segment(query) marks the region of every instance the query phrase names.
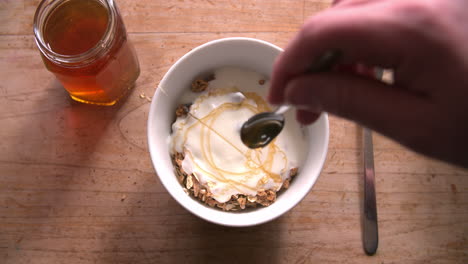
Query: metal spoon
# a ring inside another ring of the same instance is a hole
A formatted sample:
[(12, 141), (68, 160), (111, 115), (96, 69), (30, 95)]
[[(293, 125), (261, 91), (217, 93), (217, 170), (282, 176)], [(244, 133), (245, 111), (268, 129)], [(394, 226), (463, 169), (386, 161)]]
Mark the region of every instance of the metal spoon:
[[(242, 142), (248, 147), (253, 149), (256, 148), (264, 147), (270, 143), (282, 130), (285, 124), (284, 113), (291, 108), (289, 105), (282, 105), (273, 112), (265, 112), (257, 114), (248, 119), (243, 125), (240, 132)], [(317, 59), (315, 63), (305, 72), (309, 73), (314, 73), (330, 71), (341, 57), (341, 52), (336, 50), (332, 50), (325, 53)]]
[(281, 105), (276, 111), (272, 112), (265, 112), (257, 114), (253, 116), (244, 123), (241, 129), (241, 139), (244, 144), (248, 147), (253, 149), (263, 147), (269, 144), (282, 130), (285, 124), (285, 118), (283, 114), (290, 109), (290, 105)]

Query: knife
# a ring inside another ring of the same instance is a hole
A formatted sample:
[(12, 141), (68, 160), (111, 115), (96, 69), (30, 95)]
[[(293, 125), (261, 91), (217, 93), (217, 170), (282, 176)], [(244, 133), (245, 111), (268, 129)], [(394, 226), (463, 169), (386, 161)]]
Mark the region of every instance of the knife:
[[(363, 146), (364, 168), (364, 201), (363, 224), (363, 246), (364, 250), (367, 255), (373, 255), (376, 253), (378, 246), (378, 232), (377, 209), (376, 203), (375, 182), (374, 157), (373, 150), (372, 131), (364, 126), (363, 131)], [(377, 80), (383, 80), (383, 69), (375, 69), (374, 75)]]
[(376, 253), (378, 246), (378, 232), (377, 213), (375, 189), (375, 180), (374, 163), (373, 150), (372, 133), (368, 128), (364, 128), (363, 131), (364, 176), (364, 199), (363, 232), (363, 244), (364, 250), (367, 255), (373, 255)]

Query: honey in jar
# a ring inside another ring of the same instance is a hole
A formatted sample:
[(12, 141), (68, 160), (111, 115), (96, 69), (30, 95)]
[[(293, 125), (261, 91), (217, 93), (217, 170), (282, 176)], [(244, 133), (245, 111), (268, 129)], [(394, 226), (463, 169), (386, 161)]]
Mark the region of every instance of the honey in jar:
[(37, 45), (40, 49), (43, 60), (48, 70), (53, 73), (69, 93), (72, 99), (80, 102), (103, 105), (113, 105), (132, 88), (140, 72), (138, 60), (134, 49), (128, 39), (125, 27), (117, 7), (113, 0), (43, 0), (37, 9), (34, 20), (34, 31)]

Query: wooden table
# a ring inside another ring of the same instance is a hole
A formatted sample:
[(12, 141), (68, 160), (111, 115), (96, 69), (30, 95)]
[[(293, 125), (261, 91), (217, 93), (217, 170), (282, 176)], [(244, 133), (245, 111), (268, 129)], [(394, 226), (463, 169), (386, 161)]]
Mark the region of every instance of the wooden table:
[(117, 0), (140, 60), (142, 72), (135, 88), (125, 101), (114, 107), (97, 107), (73, 102), (43, 65), (32, 32), (32, 19), (39, 0), (0, 0), (0, 263), (220, 263), (224, 262), (247, 263), (468, 263), (468, 171), (422, 157), (381, 136), (374, 135), (380, 242), (378, 253), (372, 257), (365, 256), (362, 249), (360, 219), (362, 183), (361, 129), (353, 123), (334, 117), (330, 118), (331, 133), (329, 153), (323, 172), (314, 188), (297, 207), (273, 222), (251, 228), (229, 228), (210, 224), (190, 214), (174, 201), (158, 180), (149, 158), (146, 137), (146, 124), (150, 102), (143, 95), (151, 97), (163, 75), (176, 60), (191, 49), (209, 40), (233, 36), (256, 37), (284, 47), (307, 17), (329, 6), (331, 0), (287, 1), (250, 0), (230, 1), (226, 0), (186, 1)]

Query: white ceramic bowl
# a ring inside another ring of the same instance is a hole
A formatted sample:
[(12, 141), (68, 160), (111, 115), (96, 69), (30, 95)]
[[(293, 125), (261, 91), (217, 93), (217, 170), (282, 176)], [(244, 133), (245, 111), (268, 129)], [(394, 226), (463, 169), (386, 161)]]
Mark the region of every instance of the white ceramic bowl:
[(215, 208), (211, 208), (188, 196), (183, 190), (176, 177), (169, 152), (168, 139), (175, 116), (175, 112), (180, 96), (190, 85), (193, 79), (197, 76), (223, 66), (235, 66), (255, 71), (270, 77), (275, 58), (282, 52), (281, 48), (261, 40), (246, 38), (227, 38), (209, 42), (192, 50), (177, 61), (164, 76), (153, 98), (149, 114), (148, 127), (148, 139), (149, 149), (152, 161), (161, 182), (174, 199), (189, 211), (205, 220), (218, 224), (229, 226), (251, 226), (267, 222), (280, 216), (292, 208), (304, 198), (317, 180), (326, 158), (329, 136), (328, 116), (324, 113), (317, 122), (308, 127), (310, 145), (305, 163), (300, 168), (300, 173), (296, 176), (287, 190), (279, 194), (277, 201), (268, 207), (261, 207), (243, 212), (225, 212)]

